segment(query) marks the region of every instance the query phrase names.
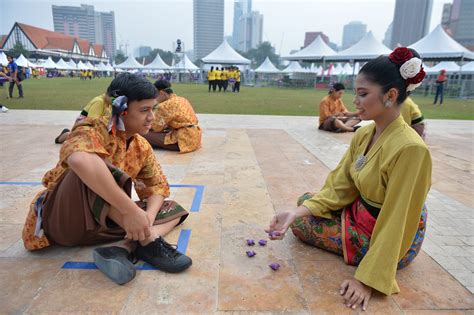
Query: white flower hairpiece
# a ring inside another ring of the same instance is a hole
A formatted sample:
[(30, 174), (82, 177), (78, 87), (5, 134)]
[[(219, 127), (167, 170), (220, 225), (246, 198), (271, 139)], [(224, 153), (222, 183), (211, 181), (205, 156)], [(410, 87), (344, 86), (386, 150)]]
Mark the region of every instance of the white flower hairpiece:
[(416, 57), (410, 59), (401, 65), (400, 69), (400, 73), (403, 79), (407, 80), (407, 79), (415, 77), (420, 71), (422, 66), (422, 60)]

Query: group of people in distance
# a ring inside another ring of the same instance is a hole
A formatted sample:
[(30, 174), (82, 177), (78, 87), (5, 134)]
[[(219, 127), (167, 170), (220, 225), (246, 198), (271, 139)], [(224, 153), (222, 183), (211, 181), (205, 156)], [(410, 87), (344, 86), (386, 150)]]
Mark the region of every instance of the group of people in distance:
[[(165, 199), (169, 196), (169, 186), (150, 144), (172, 150), (197, 148), (201, 133), (191, 107), (187, 102), (175, 96), (168, 82), (153, 83), (132, 74), (120, 74), (110, 85), (106, 94), (98, 97), (81, 115), (61, 148), (59, 161), (55, 168), (47, 172), (43, 179), (45, 189), (37, 194), (32, 202), (23, 233), (24, 246), (31, 251), (54, 244), (69, 246), (87, 245), (118, 241), (116, 245), (94, 248), (93, 253), (94, 262), (102, 272), (118, 284), (128, 283), (135, 275), (131, 255), (168, 272), (181, 272), (192, 264), (191, 259), (163, 240), (164, 235), (185, 220), (188, 214), (179, 204)], [(395, 272), (411, 263), (420, 250), (426, 228), (427, 210), (424, 204), (430, 187), (432, 164), (429, 150), (423, 140), (401, 115), (401, 108), (412, 90), (420, 85), (425, 75), (419, 55), (414, 51), (400, 46), (388, 56), (381, 56), (364, 64), (356, 78), (354, 102), (358, 120), (374, 120), (371, 124), (359, 128), (354, 134), (350, 146), (337, 167), (330, 172), (324, 185), (319, 192), (303, 194), (294, 209), (277, 213), (265, 230), (273, 240), (282, 239), (289, 228), (300, 241), (342, 255), (346, 263), (357, 267), (355, 275), (343, 281), (339, 291), (347, 307), (366, 309), (374, 289), (388, 295), (399, 292)], [(133, 202), (130, 196), (133, 181), (140, 202)], [(102, 107), (102, 114), (95, 118), (91, 117), (92, 109)], [(339, 121), (356, 119), (351, 115), (337, 115)], [(170, 112), (176, 112), (180, 120), (173, 122)], [(332, 119), (330, 125), (344, 130)], [(165, 135), (150, 136), (151, 131)], [(336, 87), (331, 93), (342, 91)]]
[(216, 93), (217, 87), (219, 92), (226, 92), (230, 83), (230, 90), (233, 92), (240, 92), (241, 73), (239, 68), (234, 66), (226, 67), (216, 67), (215, 70), (213, 65), (207, 73), (208, 85), (208, 92), (211, 92), (211, 90)]

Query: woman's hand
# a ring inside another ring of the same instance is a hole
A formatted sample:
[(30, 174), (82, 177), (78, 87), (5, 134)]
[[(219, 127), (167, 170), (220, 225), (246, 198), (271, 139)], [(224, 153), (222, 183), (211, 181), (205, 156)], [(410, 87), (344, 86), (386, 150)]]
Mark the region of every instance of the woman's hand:
[(345, 305), (350, 308), (355, 309), (360, 305), (364, 311), (367, 309), (368, 303), (371, 297), (372, 292), (372, 288), (367, 286), (361, 282), (355, 279), (345, 279), (341, 285), (340, 295), (343, 295)]
[(293, 211), (287, 211), (276, 214), (271, 221), (269, 227), (265, 231), (270, 234), (270, 239), (274, 240), (279, 239), (279, 240), (283, 239), (286, 232), (290, 226), (296, 219), (296, 213)]

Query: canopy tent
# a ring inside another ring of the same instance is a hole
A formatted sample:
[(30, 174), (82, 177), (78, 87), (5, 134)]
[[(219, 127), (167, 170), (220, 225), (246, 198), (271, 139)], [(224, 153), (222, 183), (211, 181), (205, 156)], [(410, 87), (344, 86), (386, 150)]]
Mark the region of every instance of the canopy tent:
[(460, 66), (453, 61), (443, 61), (434, 66), (435, 67), (428, 68), (424, 71), (428, 74), (435, 74), (439, 73), (440, 70), (446, 70), (446, 73), (450, 74), (455, 73), (459, 73), (460, 69)]
[(0, 65), (7, 66), (8, 64), (8, 62), (6, 54), (3, 52), (1, 52), (0, 55)]
[(463, 59), (474, 60), (474, 52), (470, 51), (456, 41), (447, 34), (440, 24), (433, 31), (418, 41), (408, 47), (415, 49), (421, 56), (425, 60), (461, 60)]
[(46, 69), (60, 69), (56, 63), (50, 58), (52, 57), (48, 57), (48, 59), (41, 65), (40, 66), (45, 68)]
[(464, 74), (474, 74), (474, 61), (472, 61), (462, 66), (462, 70), (461, 73)]
[(259, 73), (280, 73), (281, 71), (275, 67), (273, 63), (271, 61), (268, 56), (267, 56), (263, 63), (257, 68), (254, 71), (254, 72)]
[(352, 46), (345, 50), (341, 51), (334, 55), (325, 57), (328, 60), (368, 60), (373, 59), (381, 55), (389, 55), (391, 52), (391, 50), (374, 38), (372, 31), (369, 31), (361, 40)]
[(109, 71), (109, 70), (106, 65), (105, 65), (101, 62), (99, 62), (97, 66), (96, 64), (96, 70), (99, 71)]
[(61, 58), (56, 64), (57, 64), (58, 68), (58, 69), (65, 70), (70, 70), (72, 69), (70, 65), (68, 64)]
[(308, 72), (306, 69), (302, 68), (300, 64), (296, 61), (291, 61), (289, 65), (283, 70), (280, 72), (288, 74), (289, 73), (303, 73)]
[(108, 63), (105, 65), (107, 69), (107, 71), (114, 71), (114, 69), (110, 63)]
[(66, 63), (68, 64), (72, 70), (77, 70), (77, 64), (71, 59), (67, 62)]
[(157, 54), (153, 61), (151, 63), (144, 66), (144, 69), (157, 70), (169, 70), (170, 68), (171, 67), (164, 62), (159, 54)]
[(139, 63), (138, 63), (134, 57), (130, 56), (124, 61), (124, 62), (118, 65), (116, 65), (116, 68), (121, 69), (142, 69), (143, 67), (144, 66)]
[(81, 61), (80, 60), (77, 64), (77, 70), (89, 70), (89, 68)]
[(311, 44), (299, 51), (295, 53), (288, 56), (283, 57), (283, 59), (290, 60), (321, 60), (327, 56), (331, 56), (337, 53), (325, 43), (320, 35), (311, 43)]
[(188, 57), (185, 53), (183, 59), (182, 57), (179, 63), (175, 64), (172, 68), (176, 70), (180, 70), (195, 71), (199, 70), (199, 67), (198, 67), (194, 64), (192, 62)]
[(230, 64), (250, 64), (251, 61), (243, 57), (239, 54), (230, 46), (225, 39), (216, 49), (202, 59), (204, 63)]
[(33, 67), (33, 68), (37, 67), (37, 65), (31, 62), (24, 57), (22, 53), (15, 61), (16, 64), (21, 67)]
[(87, 61), (85, 64), (89, 69), (90, 70), (96, 70), (96, 67), (91, 63), (89, 62), (91, 61)]

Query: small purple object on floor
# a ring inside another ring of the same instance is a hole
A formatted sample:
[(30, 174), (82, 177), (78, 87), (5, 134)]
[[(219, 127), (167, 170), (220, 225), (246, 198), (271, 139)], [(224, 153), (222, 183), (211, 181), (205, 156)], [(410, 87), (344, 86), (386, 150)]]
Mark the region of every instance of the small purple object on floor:
[(275, 271), (279, 269), (280, 267), (280, 265), (279, 264), (274, 262), (275, 263), (272, 263), (268, 266)]
[(254, 240), (250, 239), (247, 239), (246, 241), (248, 246), (254, 246), (255, 245)]
[(268, 243), (267, 242), (266, 240), (259, 240), (259, 242), (258, 242), (260, 246), (264, 246)]
[(269, 237), (271, 238), (275, 238), (276, 237), (281, 236), (281, 233), (276, 231), (273, 231), (269, 233)]
[(256, 255), (257, 254), (253, 251), (247, 251), (246, 253), (248, 257), (252, 257)]

